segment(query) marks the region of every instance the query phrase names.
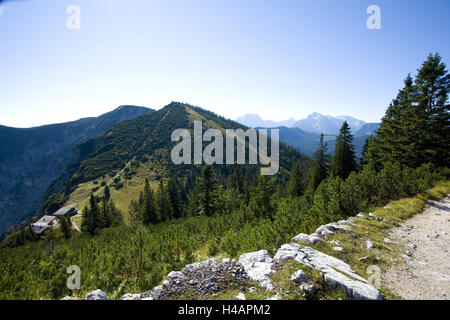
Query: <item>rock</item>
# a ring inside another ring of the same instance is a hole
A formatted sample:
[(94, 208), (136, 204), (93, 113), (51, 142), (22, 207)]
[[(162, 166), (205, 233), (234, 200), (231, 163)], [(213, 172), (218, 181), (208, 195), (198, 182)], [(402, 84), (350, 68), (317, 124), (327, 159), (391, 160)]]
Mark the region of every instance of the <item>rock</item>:
[(368, 216), (372, 218), (376, 217), (375, 216), (374, 213), (369, 213)]
[(266, 300), (282, 300), (282, 296), (278, 293), (273, 296), (269, 298), (265, 299)]
[(334, 233), (334, 231), (328, 228), (328, 227), (324, 225), (325, 226), (320, 226), (316, 231), (315, 233), (319, 235), (327, 237), (327, 236), (335, 234)]
[(291, 242), (300, 242), (309, 243), (313, 244), (323, 240), (319, 237), (314, 235), (307, 235), (302, 233), (296, 236), (291, 239)]
[(140, 294), (124, 294), (121, 298), (120, 300), (140, 300)]
[(416, 249), (417, 247), (418, 246), (414, 244), (410, 244), (409, 247), (412, 249)]
[(242, 293), (238, 293), (236, 296), (237, 299), (240, 300), (246, 300), (246, 298), (244, 294)]
[(300, 285), (300, 289), (305, 292), (309, 294), (313, 293), (315, 290), (315, 289), (314, 285), (306, 283), (304, 283)]
[(286, 244), (281, 247), (273, 258), (284, 257), (290, 259), (307, 266), (322, 273), (324, 280), (333, 286), (338, 286), (344, 289), (351, 298), (356, 299), (381, 300), (382, 297), (378, 290), (368, 284), (366, 280), (355, 273), (347, 263), (309, 247), (300, 247), (299, 245), (291, 244)]
[(174, 271), (170, 272), (167, 276), (167, 280), (172, 281), (170, 280), (179, 279), (183, 279), (185, 278), (185, 274), (183, 272), (177, 271)]
[(86, 295), (85, 300), (109, 300), (108, 296), (101, 290), (99, 289), (96, 290), (91, 292)]
[(267, 250), (261, 250), (256, 252), (248, 253), (241, 255), (238, 261), (239, 264), (242, 265), (247, 274), (249, 278), (260, 283), (261, 286), (265, 287), (269, 290), (273, 290), (273, 286), (269, 277), (268, 276), (274, 272), (272, 268), (273, 264), (273, 261), (269, 254)]
[(258, 290), (254, 287), (251, 287), (247, 290), (251, 293), (255, 292)]
[(376, 217), (376, 220), (379, 221), (383, 221), (383, 218), (379, 217)]
[(362, 262), (368, 260), (368, 257), (366, 256), (364, 257), (362, 257), (358, 259), (358, 260)]
[(63, 298), (60, 300), (71, 301), (79, 300), (78, 298), (69, 296), (67, 296)]
[(412, 255), (413, 257), (413, 253), (409, 250), (408, 251), (407, 249), (406, 254), (411, 257)]
[(366, 214), (361, 212), (362, 213), (359, 213), (355, 216), (358, 218), (363, 218), (367, 215)]
[(304, 272), (305, 271), (299, 270), (292, 274), (290, 279), (295, 282), (301, 284), (309, 281), (309, 279)]
[(369, 250), (374, 248), (375, 247), (373, 243), (371, 241), (367, 240), (366, 243), (366, 248), (369, 249)]
[(328, 241), (331, 243), (337, 245), (335, 246), (340, 246), (340, 244), (338, 240), (331, 240), (333, 241)]
[(385, 237), (384, 240), (385, 243), (394, 243), (394, 241), (390, 240), (390, 239)]
[(332, 248), (335, 252), (336, 251), (343, 254), (346, 252), (344, 248), (340, 247), (334, 247)]

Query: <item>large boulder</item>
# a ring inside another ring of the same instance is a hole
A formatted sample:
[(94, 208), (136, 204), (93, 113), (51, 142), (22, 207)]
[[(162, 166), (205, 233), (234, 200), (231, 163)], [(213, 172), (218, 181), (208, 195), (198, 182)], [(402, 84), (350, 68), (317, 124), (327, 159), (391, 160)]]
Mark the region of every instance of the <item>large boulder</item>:
[(273, 286), (269, 277), (269, 275), (274, 272), (273, 267), (273, 260), (270, 256), (267, 250), (261, 250), (256, 252), (248, 253), (241, 255), (238, 261), (239, 264), (242, 265), (247, 274), (249, 278), (260, 283), (261, 286), (265, 287), (269, 290), (273, 290)]
[(307, 266), (322, 273), (324, 280), (333, 286), (338, 286), (344, 289), (350, 297), (354, 299), (381, 300), (382, 296), (377, 289), (367, 283), (365, 279), (356, 274), (348, 264), (340, 260), (309, 247), (304, 247), (294, 244), (285, 244), (279, 249), (273, 259), (292, 260)]
[(301, 233), (302, 234), (300, 234), (296, 236), (291, 239), (291, 242), (295, 243), (296, 242), (301, 242), (313, 244), (323, 240), (318, 236), (313, 234), (314, 235), (309, 235)]

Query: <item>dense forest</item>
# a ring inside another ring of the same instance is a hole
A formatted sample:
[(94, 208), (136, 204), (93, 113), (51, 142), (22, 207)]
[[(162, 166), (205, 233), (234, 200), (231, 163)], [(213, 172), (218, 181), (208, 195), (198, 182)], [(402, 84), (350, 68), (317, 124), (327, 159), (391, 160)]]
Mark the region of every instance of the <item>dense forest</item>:
[[(361, 161), (356, 160), (352, 134), (345, 121), (337, 138), (334, 154), (330, 156), (322, 134), (319, 148), (309, 160), (297, 152), (283, 148), (290, 155), (282, 159), (284, 169), (275, 177), (261, 176), (249, 165), (222, 166), (218, 165), (185, 167), (159, 180), (156, 187), (146, 180), (137, 199), (130, 202), (127, 220), (115, 205), (108, 186), (102, 186), (102, 196), (91, 194), (88, 207), (82, 209), (83, 217), (80, 233), (70, 228), (70, 221), (62, 220), (60, 228), (50, 230), (39, 241), (31, 230), (25, 227), (4, 241), (0, 250), (0, 269), (3, 273), (0, 283), (0, 299), (57, 299), (70, 294), (79, 296), (99, 287), (114, 299), (125, 293), (146, 291), (159, 284), (168, 272), (181, 269), (185, 264), (215, 256), (236, 257), (242, 253), (263, 249), (273, 251), (299, 233), (311, 233), (320, 225), (345, 218), (396, 199), (407, 197), (426, 191), (437, 181), (450, 178), (449, 113), (448, 96), (450, 85), (450, 77), (439, 55), (431, 54), (421, 66), (414, 79), (410, 76), (406, 77), (405, 84), (387, 110), (377, 134), (367, 140)], [(112, 166), (100, 172), (93, 170), (85, 162), (68, 183), (69, 190), (77, 182), (117, 169), (116, 161), (125, 161), (133, 145), (124, 142), (123, 158), (108, 162)], [(77, 265), (81, 268), (82, 288), (71, 292), (66, 286), (68, 265)], [(105, 146), (97, 144), (89, 151), (101, 155), (86, 161), (97, 162), (111, 151), (99, 153)], [(139, 149), (139, 154), (144, 160), (154, 149), (154, 145), (148, 145), (148, 150)], [(148, 140), (155, 144), (165, 144), (159, 139)], [(156, 112), (145, 117), (152, 119), (159, 116)]]

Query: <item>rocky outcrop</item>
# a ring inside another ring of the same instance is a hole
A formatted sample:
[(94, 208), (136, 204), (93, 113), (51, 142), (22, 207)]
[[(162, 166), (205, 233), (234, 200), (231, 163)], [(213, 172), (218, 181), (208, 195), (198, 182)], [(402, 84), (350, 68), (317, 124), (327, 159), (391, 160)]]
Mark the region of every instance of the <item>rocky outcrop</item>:
[[(241, 255), (238, 261), (226, 258), (219, 263), (215, 258), (205, 261), (188, 265), (180, 271), (173, 271), (169, 273), (163, 284), (154, 288), (150, 291), (140, 294), (127, 294), (122, 296), (121, 300), (156, 300), (174, 298), (186, 292), (192, 292), (201, 296), (216, 295), (220, 291), (227, 288), (232, 283), (243, 283), (249, 280), (256, 281), (268, 291), (273, 291), (275, 287), (270, 277), (274, 273), (281, 269), (281, 261), (292, 261), (321, 272), (322, 279), (330, 285), (344, 289), (350, 298), (361, 300), (381, 300), (382, 296), (378, 290), (372, 286), (362, 277), (357, 274), (348, 264), (341, 260), (307, 246), (303, 246), (298, 243), (314, 244), (321, 241), (325, 241), (327, 237), (340, 231), (352, 232), (353, 228), (347, 224), (353, 224), (354, 218), (320, 226), (313, 235), (300, 234), (292, 238), (291, 243), (282, 245), (272, 258), (267, 250), (262, 250)], [(306, 293), (312, 293), (315, 289), (314, 283), (307, 276), (304, 271), (298, 270), (292, 274), (290, 279), (300, 285), (299, 289)], [(267, 300), (278, 300), (283, 299), (279, 292)], [(345, 250), (341, 247), (337, 246), (334, 250), (344, 255)], [(246, 300), (244, 293), (240, 293), (235, 297), (240, 300)], [(247, 292), (254, 292), (256, 288), (251, 287)], [(338, 241), (332, 240), (332, 244), (339, 245)], [(360, 213), (359, 217), (366, 217), (365, 214)], [(360, 261), (367, 259), (367, 257), (363, 257)]]
[(233, 259), (223, 259), (220, 264), (215, 258), (206, 261), (192, 264), (186, 266), (182, 270), (169, 273), (162, 285), (140, 295), (140, 299), (146, 299), (160, 300), (179, 295), (185, 292), (192, 292), (202, 296), (215, 294), (233, 283), (246, 282), (249, 278), (242, 266)]
[(315, 270), (321, 271), (324, 280), (333, 286), (338, 286), (344, 289), (351, 298), (355, 299), (380, 300), (382, 297), (378, 290), (368, 284), (366, 280), (355, 273), (349, 265), (343, 261), (318, 251), (309, 247), (302, 247), (296, 244), (285, 244), (279, 249), (273, 259), (289, 260), (293, 260), (299, 263), (307, 266)]
[(274, 262), (267, 251), (268, 250), (259, 250), (261, 251), (251, 253), (247, 253), (240, 256), (239, 260), (239, 264), (241, 264), (245, 270), (249, 278), (253, 280), (258, 282), (261, 286), (265, 287), (269, 290), (273, 290), (273, 286), (269, 277), (274, 271)]

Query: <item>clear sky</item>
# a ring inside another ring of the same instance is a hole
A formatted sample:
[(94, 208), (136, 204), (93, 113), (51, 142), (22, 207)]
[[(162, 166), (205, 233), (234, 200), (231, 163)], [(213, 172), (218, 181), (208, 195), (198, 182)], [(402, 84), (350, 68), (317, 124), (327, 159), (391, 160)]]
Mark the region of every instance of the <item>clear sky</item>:
[[(200, 106), (233, 119), (246, 113), (257, 113), (266, 119), (279, 120), (291, 117), (299, 119), (313, 112), (334, 115), (349, 115), (371, 122), (379, 121), (409, 72), (414, 73), (430, 52), (439, 52), (446, 63), (450, 63), (450, 0), (417, 1), (413, 0), (309, 0), (107, 0), (34, 0), (12, 1), (2, 2), (0, 10), (0, 124), (21, 127), (25, 127), (72, 120), (88, 116), (97, 116), (123, 104), (134, 104), (158, 109), (175, 100)], [(381, 8), (381, 30), (370, 30), (366, 27), (367, 7), (374, 4)], [(69, 5), (77, 5), (81, 10), (81, 30), (69, 30), (66, 25)]]

